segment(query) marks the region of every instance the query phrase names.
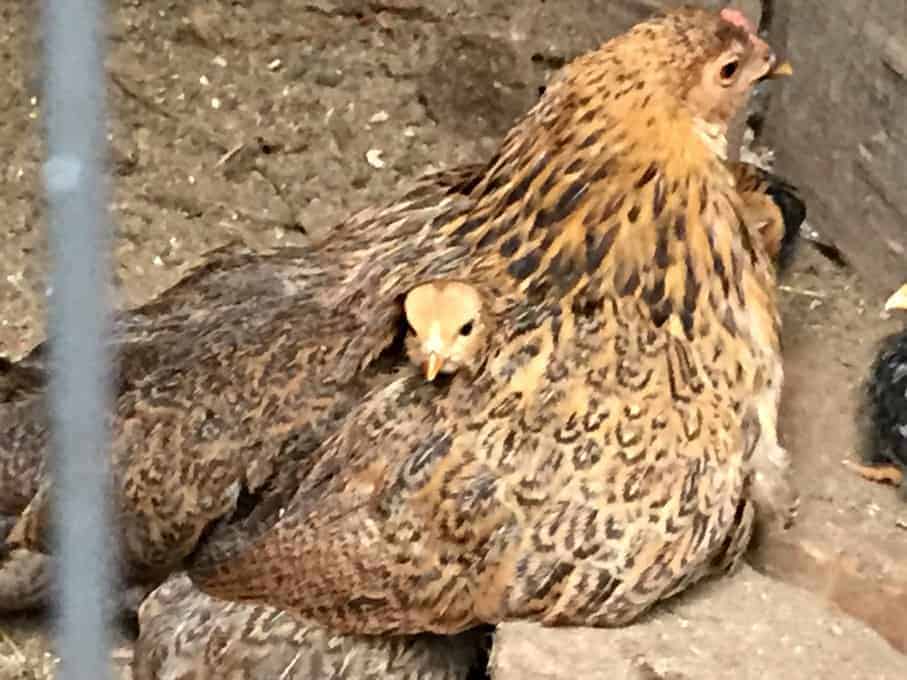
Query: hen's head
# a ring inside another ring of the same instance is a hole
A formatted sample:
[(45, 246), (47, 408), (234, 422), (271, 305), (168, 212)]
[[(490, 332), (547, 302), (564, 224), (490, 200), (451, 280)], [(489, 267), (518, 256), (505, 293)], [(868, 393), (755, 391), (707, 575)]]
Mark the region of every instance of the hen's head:
[(689, 16), (689, 31), (696, 31), (701, 21), (699, 53), (691, 63), (687, 83), (686, 102), (695, 116), (710, 124), (726, 124), (744, 104), (754, 84), (765, 79), (793, 73), (788, 62), (780, 63), (769, 45), (755, 34), (751, 24), (740, 11), (727, 8), (719, 12), (717, 20), (712, 16), (710, 21), (697, 20), (697, 12), (679, 16), (675, 20), (681, 28), (684, 16)]
[(625, 115), (643, 116), (645, 111), (657, 109), (676, 119), (686, 112), (697, 125), (708, 129), (714, 134), (725, 133), (731, 120), (744, 104), (753, 86), (761, 80), (793, 73), (788, 62), (781, 63), (767, 43), (757, 35), (752, 25), (740, 11), (726, 8), (719, 12), (685, 8), (665, 13), (637, 25), (569, 66), (567, 77), (576, 86), (607, 101), (609, 110), (624, 109)]
[(426, 378), (431, 381), (440, 373), (452, 373), (462, 368), (472, 369), (476, 368), (483, 354), (489, 330), (489, 323), (481, 296), (474, 286), (455, 281), (436, 281), (415, 287), (405, 296), (404, 309), (410, 331), (406, 339), (406, 348), (410, 360), (424, 370)]

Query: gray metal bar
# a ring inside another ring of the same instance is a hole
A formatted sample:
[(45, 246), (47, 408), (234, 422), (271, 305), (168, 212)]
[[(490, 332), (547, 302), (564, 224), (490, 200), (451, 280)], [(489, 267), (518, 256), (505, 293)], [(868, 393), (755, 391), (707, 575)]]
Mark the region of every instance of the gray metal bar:
[(57, 650), (61, 658), (59, 677), (68, 680), (104, 680), (109, 677), (109, 642), (105, 613), (111, 564), (107, 509), (107, 434), (103, 419), (108, 400), (103, 337), (107, 329), (107, 278), (108, 226), (106, 189), (103, 172), (106, 151), (101, 0), (45, 0), (43, 21), (46, 74), (44, 101), (49, 154), (45, 167), (53, 272), (49, 323), (54, 370), (51, 381), (55, 489), (54, 518), (59, 601)]

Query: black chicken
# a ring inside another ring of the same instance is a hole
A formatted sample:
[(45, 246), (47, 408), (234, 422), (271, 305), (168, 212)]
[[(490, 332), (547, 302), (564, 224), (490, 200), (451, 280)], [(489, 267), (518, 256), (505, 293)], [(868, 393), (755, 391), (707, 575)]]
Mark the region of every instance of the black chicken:
[[(902, 491), (907, 498), (907, 485), (902, 484), (907, 468), (907, 327), (884, 339), (869, 372), (865, 407), (866, 425), (865, 463), (846, 461), (846, 465), (866, 479), (901, 486)], [(886, 301), (885, 311), (907, 310), (907, 283)]]

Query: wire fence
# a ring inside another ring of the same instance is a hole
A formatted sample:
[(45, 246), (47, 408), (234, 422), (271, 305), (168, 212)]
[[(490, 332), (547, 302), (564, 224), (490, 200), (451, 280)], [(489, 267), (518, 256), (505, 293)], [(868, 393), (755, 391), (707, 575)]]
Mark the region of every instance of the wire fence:
[(106, 154), (105, 91), (103, 71), (102, 4), (101, 0), (45, 0), (43, 10), (47, 155), (44, 178), (48, 199), (50, 238), (53, 266), (49, 319), (53, 364), (50, 402), (53, 427), (53, 462), (58, 490), (54, 505), (58, 599), (57, 654), (62, 658), (57, 676), (65, 680), (107, 680), (109, 639), (105, 613), (112, 561), (108, 528), (105, 413), (108, 395), (104, 336), (108, 325), (107, 287), (108, 223), (104, 165)]
[[(56, 490), (54, 508), (56, 583), (58, 677), (64, 680), (107, 680), (111, 674), (109, 664), (110, 635), (106, 606), (112, 592), (114, 556), (108, 505), (108, 438), (105, 415), (110, 396), (107, 378), (110, 374), (105, 340), (110, 320), (108, 299), (110, 236), (105, 165), (107, 145), (103, 30), (106, 5), (102, 0), (43, 0), (44, 110), (47, 138), (47, 161), (44, 169), (52, 262), (49, 320), (53, 370), (50, 381), (53, 463)], [(763, 1), (763, 11), (780, 18), (773, 29), (777, 39), (786, 38), (786, 26), (780, 17), (791, 13), (790, 2)], [(907, 58), (886, 42), (883, 60), (888, 71), (903, 73)], [(863, 32), (881, 41), (885, 34), (881, 26), (869, 23)], [(853, 94), (842, 85), (840, 92)]]

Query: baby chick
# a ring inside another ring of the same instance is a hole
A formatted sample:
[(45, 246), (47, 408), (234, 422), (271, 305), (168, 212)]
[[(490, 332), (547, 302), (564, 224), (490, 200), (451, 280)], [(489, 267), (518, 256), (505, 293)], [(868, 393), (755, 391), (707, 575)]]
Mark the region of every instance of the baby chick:
[[(869, 371), (867, 400), (868, 430), (867, 460), (865, 464), (845, 460), (846, 466), (868, 480), (901, 485), (907, 468), (907, 328), (885, 339)], [(886, 301), (885, 311), (907, 310), (907, 283)]]
[(779, 272), (783, 272), (790, 263), (799, 241), (800, 228), (806, 217), (806, 206), (796, 187), (780, 177), (749, 163), (736, 162), (728, 165), (734, 175), (738, 192), (741, 198), (744, 220), (758, 233), (763, 246)]
[(427, 380), (433, 381), (439, 373), (450, 374), (462, 368), (474, 371), (481, 358), (488, 332), (488, 320), (484, 318), (482, 297), (476, 287), (457, 281), (436, 281), (416, 287), (407, 294), (404, 303), (404, 309), (410, 331), (405, 341), (407, 353), (412, 362), (423, 369)]

